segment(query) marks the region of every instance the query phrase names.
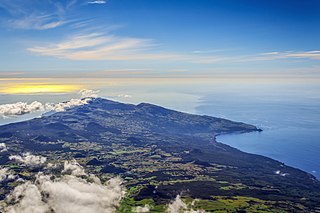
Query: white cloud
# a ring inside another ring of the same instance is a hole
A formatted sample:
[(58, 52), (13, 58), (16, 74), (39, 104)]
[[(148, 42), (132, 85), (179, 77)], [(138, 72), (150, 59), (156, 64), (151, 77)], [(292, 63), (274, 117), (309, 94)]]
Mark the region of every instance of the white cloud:
[(11, 28), (24, 29), (41, 30), (45, 30), (55, 28), (60, 26), (69, 22), (66, 17), (67, 11), (71, 9), (74, 5), (76, 1), (69, 1), (65, 3), (58, 1), (33, 1), (9, 0), (2, 0), (0, 3), (0, 7), (6, 10), (11, 16), (7, 22), (7, 26)]
[(150, 60), (185, 61), (193, 63), (208, 64), (222, 63), (231, 62), (238, 63), (254, 61), (277, 60), (286, 59), (305, 59), (320, 60), (320, 50), (295, 52), (294, 51), (280, 52), (259, 53), (252, 55), (240, 55), (233, 54), (233, 56), (221, 54), (223, 53), (216, 54), (212, 51), (207, 54), (198, 54), (199, 51), (194, 52), (194, 54), (185, 54), (160, 51), (157, 51), (155, 42), (151, 39), (124, 37), (99, 33), (89, 33), (85, 34), (72, 36), (62, 41), (55, 42), (44, 45), (31, 47), (27, 49), (30, 52), (39, 55), (48, 56), (65, 59), (74, 60), (109, 60), (113, 61), (122, 60)]
[(132, 98), (132, 95), (126, 94), (118, 94), (117, 97), (120, 98)]
[(71, 160), (73, 161), (68, 162), (70, 161), (65, 161), (64, 164), (64, 168), (62, 172), (62, 173), (67, 174), (69, 174), (77, 177), (80, 176), (85, 176), (87, 175), (84, 170), (82, 166), (75, 160)]
[(291, 58), (304, 58), (316, 60), (320, 60), (320, 52), (319, 50), (315, 50), (315, 51), (296, 52), (289, 52), (283, 53), (279, 53), (279, 54), (284, 56), (282, 57)]
[(167, 210), (168, 213), (182, 213), (180, 212), (187, 213), (203, 213), (206, 211), (202, 210), (194, 210), (191, 208), (189, 208), (187, 204), (181, 199), (180, 195), (177, 195), (174, 201), (169, 204)]
[[(1, 210), (8, 213), (27, 213), (31, 212), (38, 213), (50, 212), (65, 213), (86, 213), (90, 212), (101, 213), (115, 213), (120, 204), (121, 199), (125, 196), (125, 187), (123, 187), (121, 179), (117, 177), (109, 179), (106, 183), (102, 184), (99, 178), (92, 174), (87, 174), (82, 166), (74, 160), (70, 161), (65, 161), (62, 172), (55, 175), (46, 175), (42, 173), (37, 173), (35, 181), (25, 181), (14, 189), (6, 198)], [(204, 213), (204, 210), (192, 210), (196, 200), (190, 204), (186, 204), (179, 195), (167, 206), (166, 213)], [(0, 168), (0, 181), (16, 179), (16, 175), (6, 168)], [(147, 213), (151, 211), (151, 207), (148, 205), (131, 208), (134, 213)], [(46, 168), (50, 171), (52, 168)], [(56, 165), (54, 168), (57, 169)]]
[(93, 1), (89, 1), (88, 4), (106, 4), (106, 1), (102, 0), (97, 0)]
[(26, 165), (32, 166), (41, 165), (45, 163), (47, 159), (46, 158), (46, 157), (34, 155), (28, 152), (21, 155), (13, 155), (9, 156), (9, 159), (12, 160), (16, 161), (20, 163), (22, 163)]
[(7, 147), (5, 143), (0, 143), (0, 152), (4, 152), (8, 151)]
[(21, 29), (26, 29), (45, 30), (55, 28), (62, 25), (66, 23), (67, 22), (61, 19), (61, 18), (50, 15), (37, 15), (39, 16), (34, 15), (30, 15), (20, 19), (12, 20), (10, 22), (11, 27)]
[(155, 46), (151, 39), (146, 39), (126, 37), (122, 37), (111, 35), (106, 35), (98, 33), (90, 33), (92, 34), (78, 35), (74, 36), (64, 41), (52, 43), (47, 45), (28, 48), (27, 50), (35, 54), (73, 60), (160, 60), (158, 59), (177, 60), (187, 57), (178, 54), (162, 53), (155, 53), (151, 47)]
[(142, 206), (134, 207), (132, 211), (135, 213), (149, 213), (150, 211), (150, 207), (147, 203), (145, 206), (141, 207)]
[(37, 101), (35, 101), (30, 104), (28, 104), (24, 102), (19, 102), (11, 104), (6, 104), (0, 105), (0, 116), (4, 117), (8, 116), (19, 115), (27, 114), (36, 111), (40, 111), (44, 110), (44, 108), (43, 104)]
[(60, 112), (65, 110), (65, 109), (86, 104), (88, 104), (88, 101), (92, 100), (92, 98), (94, 98), (98, 97), (98, 91), (83, 89), (78, 92), (82, 95), (80, 99), (72, 99), (66, 102), (56, 103), (47, 103), (43, 104), (37, 101), (35, 101), (30, 104), (29, 104), (25, 102), (19, 102), (11, 104), (6, 104), (0, 105), (0, 117), (7, 117), (21, 115), (30, 113), (38, 111), (55, 111)]
[(185, 204), (181, 199), (180, 195), (177, 195), (177, 196), (173, 202), (168, 205), (168, 213), (178, 213), (182, 210), (186, 210), (187, 208), (186, 202)]
[(97, 98), (98, 96), (99, 91), (95, 90), (83, 89), (78, 92), (81, 94), (81, 98)]
[(70, 108), (76, 106), (84, 105), (88, 103), (89, 100), (91, 100), (91, 98), (88, 98), (84, 99), (72, 99), (66, 102), (57, 103), (57, 104), (50, 103), (46, 103), (45, 106), (45, 110), (52, 110), (58, 112), (65, 111), (65, 109)]
[(259, 61), (270, 61), (274, 60), (295, 59), (320, 60), (320, 52), (319, 50), (315, 50), (313, 51), (293, 51), (275, 52), (277, 51), (271, 52), (259, 53), (252, 55), (243, 55), (229, 56), (219, 55), (215, 56), (215, 55), (208, 56), (194, 57), (191, 61), (195, 63), (206, 64), (211, 64), (224, 62), (225, 64), (226, 62), (233, 63), (241, 63)]
[(7, 168), (1, 168), (0, 166), (0, 182), (6, 181), (9, 180), (14, 180), (17, 176), (13, 174), (13, 172)]
[(47, 163), (46, 167), (45, 168), (45, 169), (49, 169), (49, 170), (58, 168), (59, 165), (55, 163)]
[[(63, 171), (62, 169), (62, 174), (73, 175), (71, 176), (79, 177), (86, 176), (95, 183), (97, 184), (101, 184), (101, 182), (99, 178), (93, 174), (87, 174), (82, 166), (74, 159), (70, 161), (65, 161), (64, 164)], [(52, 169), (57, 168), (57, 165), (47, 165), (47, 169), (54, 168)]]
[(125, 196), (125, 191), (119, 178), (113, 178), (104, 184), (101, 184), (100, 180), (97, 182), (89, 182), (85, 179), (71, 175), (64, 175), (60, 177), (45, 175), (41, 173), (37, 175), (35, 182), (28, 181), (21, 185), (17, 186), (5, 200), (8, 205), (4, 210), (4, 212), (13, 213), (27, 213), (31, 212), (38, 213), (50, 212), (65, 213), (86, 213), (90, 212), (101, 213), (113, 213), (119, 205), (120, 201)]
[(27, 48), (28, 51), (35, 54), (40, 55), (72, 60), (113, 60), (117, 61), (126, 60), (168, 60), (189, 61), (195, 63), (215, 63), (226, 59), (225, 57), (215, 56), (201, 56), (193, 54), (184, 54), (158, 51), (153, 47), (158, 46), (152, 39), (125, 37), (121, 37), (119, 36), (101, 33), (88, 33), (86, 34), (74, 35), (64, 40)]
[(232, 60), (236, 62), (241, 62), (260, 61), (269, 61), (274, 60), (293, 59), (301, 59), (316, 60), (320, 60), (320, 52), (319, 50), (316, 50), (312, 51), (292, 51), (276, 52), (278, 51), (261, 53), (254, 55), (241, 56), (233, 58)]

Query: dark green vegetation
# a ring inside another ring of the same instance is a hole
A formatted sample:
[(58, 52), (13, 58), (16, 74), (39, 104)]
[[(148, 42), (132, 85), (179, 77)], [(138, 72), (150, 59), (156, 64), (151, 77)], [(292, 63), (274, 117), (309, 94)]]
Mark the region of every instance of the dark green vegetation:
[[(216, 141), (215, 137), (220, 134), (251, 132), (260, 130), (251, 125), (207, 116), (192, 115), (171, 110), (149, 104), (129, 105), (98, 98), (92, 100), (89, 104), (73, 108), (66, 111), (28, 121), (8, 125), (0, 127), (0, 142), (7, 144), (9, 152), (0, 153), (0, 163), (6, 167), (10, 167), (26, 179), (30, 178), (42, 168), (19, 167), (8, 159), (9, 155), (22, 153), (27, 151), (47, 157), (48, 161), (52, 163), (74, 158), (88, 170), (104, 179), (116, 174), (122, 177), (128, 190), (127, 196), (122, 202), (119, 212), (130, 212), (132, 207), (140, 205), (149, 204), (154, 212), (163, 212), (166, 204), (180, 193), (187, 203), (191, 203), (193, 199), (200, 199), (194, 203), (196, 208), (203, 209), (209, 212), (242, 212), (246, 210), (250, 212), (303, 212), (320, 211), (320, 183), (311, 175), (307, 173), (266, 157), (245, 153)], [(2, 198), (15, 186), (14, 182), (2, 182), (0, 191)]]

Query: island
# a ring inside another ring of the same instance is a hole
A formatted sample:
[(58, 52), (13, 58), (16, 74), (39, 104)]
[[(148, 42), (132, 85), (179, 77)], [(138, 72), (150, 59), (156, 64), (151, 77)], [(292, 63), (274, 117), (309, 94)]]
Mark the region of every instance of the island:
[[(193, 209), (200, 209), (207, 212), (315, 212), (320, 211), (320, 182), (312, 175), (267, 157), (246, 153), (222, 143), (216, 141), (216, 136), (222, 134), (245, 133), (263, 130), (252, 125), (204, 115), (196, 115), (175, 111), (151, 104), (143, 103), (137, 105), (121, 103), (101, 98), (93, 98), (87, 104), (70, 108), (62, 112), (48, 113), (38, 118), (22, 122), (5, 125), (0, 127), (0, 143), (6, 145), (6, 150), (0, 152), (0, 160), (1, 168), (10, 169), (18, 178), (0, 178), (0, 199), (5, 202), (7, 195), (19, 184), (19, 180), (34, 180), (39, 172), (43, 172), (50, 165), (58, 164), (66, 160), (76, 160), (85, 170), (98, 177), (103, 181), (115, 176), (120, 177), (126, 190), (125, 196), (121, 200), (116, 212), (132, 212), (135, 207), (149, 205), (149, 212), (165, 212), (166, 207), (178, 194), (187, 205), (194, 202)], [(41, 163), (33, 165), (19, 164), (13, 156), (21, 156), (23, 152), (42, 157), (38, 159)], [(60, 173), (52, 168), (51, 172)], [(45, 158), (45, 164), (40, 160)]]

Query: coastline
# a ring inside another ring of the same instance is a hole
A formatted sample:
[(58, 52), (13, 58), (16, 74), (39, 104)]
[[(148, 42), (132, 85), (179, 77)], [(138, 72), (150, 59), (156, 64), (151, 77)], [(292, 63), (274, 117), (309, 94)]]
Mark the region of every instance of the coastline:
[[(241, 139), (239, 143), (239, 138), (243, 137), (246, 138), (253, 138), (256, 136), (252, 134), (264, 134), (265, 131), (253, 131), (249, 132), (237, 133), (221, 134), (216, 136), (215, 139), (218, 143), (221, 143), (229, 146), (239, 150), (246, 153), (251, 154), (257, 155), (269, 158), (280, 162), (285, 164), (286, 165), (296, 169), (300, 170), (309, 174), (313, 176), (319, 181), (320, 181), (320, 176), (315, 172), (310, 171), (307, 169), (296, 165), (289, 160), (284, 160), (279, 157), (276, 155), (265, 152), (264, 151), (263, 149), (255, 148), (251, 148), (255, 145), (253, 144), (244, 144), (241, 142), (245, 139)], [(256, 141), (255, 144), (256, 146), (259, 143), (259, 141)]]

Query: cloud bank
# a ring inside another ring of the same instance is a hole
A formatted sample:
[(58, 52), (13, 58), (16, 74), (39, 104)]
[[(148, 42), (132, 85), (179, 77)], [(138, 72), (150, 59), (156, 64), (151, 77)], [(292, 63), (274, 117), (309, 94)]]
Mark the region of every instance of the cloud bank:
[(45, 108), (43, 104), (37, 101), (35, 101), (30, 104), (23, 102), (19, 102), (11, 104), (6, 104), (0, 105), (0, 116), (5, 117), (10, 116), (27, 114), (32, 112), (39, 111), (43, 111)]
[(119, 205), (121, 199), (125, 193), (121, 185), (121, 180), (118, 178), (112, 178), (105, 185), (89, 182), (84, 179), (70, 175), (66, 175), (61, 177), (56, 177), (42, 174), (38, 174), (34, 182), (28, 181), (23, 184), (16, 187), (10, 195), (6, 198), (6, 202), (12, 204), (4, 208), (4, 212), (13, 213), (27, 213), (31, 212), (36, 213), (52, 212), (63, 213), (86, 213), (90, 212), (101, 213), (113, 213)]
[[(115, 213), (126, 193), (120, 178), (117, 177), (109, 179), (106, 183), (102, 184), (100, 179), (96, 175), (86, 173), (83, 167), (75, 160), (65, 161), (62, 168), (57, 166), (49, 167), (42, 172), (38, 173), (33, 181), (23, 181), (21, 185), (16, 186), (12, 192), (8, 195), (0, 207), (0, 212), (15, 213), (27, 213), (31, 212), (36, 213), (54, 212), (59, 213), (86, 213), (90, 212), (99, 213)], [(193, 210), (194, 202), (190, 204), (186, 204), (179, 195), (167, 206), (166, 213), (204, 213), (204, 210)], [(0, 168), (0, 182), (15, 179), (18, 177), (13, 172), (6, 168)], [(151, 211), (151, 207), (147, 204), (144, 206), (133, 207), (132, 212), (137, 213), (147, 213)], [(45, 163), (39, 158), (34, 158), (37, 159), (30, 162)], [(53, 168), (56, 175), (52, 175)], [(52, 174), (44, 174), (49, 171)]]
[(93, 98), (94, 98), (98, 97), (97, 93), (99, 92), (97, 91), (84, 89), (79, 92), (81, 95), (81, 99), (72, 99), (66, 102), (56, 103), (58, 104), (51, 103), (47, 103), (43, 104), (37, 101), (35, 101), (29, 104), (25, 102), (19, 102), (11, 104), (6, 104), (0, 105), (0, 117), (7, 117), (21, 115), (30, 113), (38, 111), (55, 111), (60, 112), (65, 110), (65, 109), (86, 104)]
[[(83, 167), (74, 160), (64, 162), (64, 166), (62, 172), (57, 172), (57, 175), (47, 175), (43, 173), (38, 173), (34, 181), (27, 181), (17, 187), (9, 194), (5, 200), (6, 205), (0, 207), (0, 212), (15, 213), (27, 213), (31, 212), (36, 213), (54, 212), (61, 213), (86, 213), (90, 212), (101, 213), (113, 213), (119, 205), (120, 201), (125, 195), (125, 191), (120, 178), (112, 178), (102, 185), (99, 178), (93, 175), (85, 173)], [(8, 170), (9, 169), (0, 169), (0, 181), (10, 178), (14, 178)], [(93, 176), (98, 180), (91, 180)]]

